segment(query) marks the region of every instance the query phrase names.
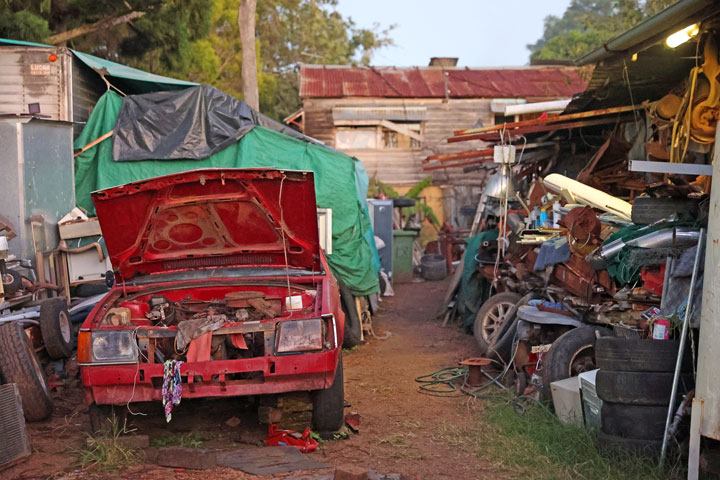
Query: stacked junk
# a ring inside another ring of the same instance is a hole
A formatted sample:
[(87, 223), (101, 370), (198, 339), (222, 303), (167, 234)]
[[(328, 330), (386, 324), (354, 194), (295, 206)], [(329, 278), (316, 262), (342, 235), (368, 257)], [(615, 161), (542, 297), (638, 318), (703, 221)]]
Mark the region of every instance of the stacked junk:
[(682, 424), (688, 421), (693, 389), (693, 369), (702, 290), (704, 226), (707, 222), (707, 192), (665, 182), (659, 190), (648, 183), (645, 193), (631, 203), (558, 173), (526, 180), (518, 186), (512, 173), (517, 153), (512, 145), (495, 145), (496, 173), (490, 177), (478, 205), (465, 256), (448, 293), (449, 315), (459, 316), (477, 340), (481, 354), (513, 370), (516, 395), (553, 403), (560, 420), (598, 430), (599, 447), (607, 451), (628, 450), (655, 457), (681, 442)]

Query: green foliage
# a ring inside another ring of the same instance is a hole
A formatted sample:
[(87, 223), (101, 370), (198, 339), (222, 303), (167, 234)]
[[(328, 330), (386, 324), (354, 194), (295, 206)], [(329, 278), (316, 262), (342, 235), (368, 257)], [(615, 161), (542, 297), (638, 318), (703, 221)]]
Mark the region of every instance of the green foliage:
[[(423, 190), (432, 184), (432, 180), (429, 175), (409, 189), (407, 193), (403, 195), (403, 197), (416, 199), (415, 206), (402, 208), (402, 213), (406, 216), (413, 214), (420, 214), (431, 221), (435, 226), (439, 227), (440, 223), (437, 217), (431, 207), (421, 201), (419, 197)], [(369, 182), (368, 193), (368, 197), (371, 198), (376, 196), (383, 195), (391, 199), (400, 197), (399, 193), (389, 185), (377, 179), (377, 177), (373, 177)]]
[(129, 429), (125, 423), (121, 424), (117, 417), (114, 415), (108, 419), (109, 424), (108, 427), (95, 435), (88, 435), (85, 448), (79, 451), (80, 461), (82, 467), (96, 465), (102, 470), (113, 470), (136, 461), (137, 457), (136, 453), (131, 449), (123, 445), (120, 439), (122, 436), (133, 432), (135, 430)]
[(594, 49), (652, 15), (672, 4), (676, 1), (674, 0), (573, 0), (561, 17), (551, 15), (545, 18), (543, 35), (536, 43), (526, 46), (531, 51), (531, 60), (574, 60)]
[[(242, 52), (238, 30), (237, 15), (240, 0), (124, 0), (120, 2), (99, 2), (95, 0), (28, 0), (1, 0), (0, 5), (0, 37), (45, 43), (51, 35), (132, 12), (145, 12), (143, 16), (127, 23), (72, 39), (68, 43), (72, 48), (158, 74), (210, 84), (235, 97), (242, 98), (241, 81)], [(256, 26), (260, 111), (280, 120), (299, 108), (297, 70), (301, 62), (327, 64), (368, 63), (376, 49), (392, 44), (389, 34), (392, 27), (383, 30), (376, 24), (369, 28), (359, 28), (350, 18), (346, 18), (336, 11), (337, 0), (258, 0)]]

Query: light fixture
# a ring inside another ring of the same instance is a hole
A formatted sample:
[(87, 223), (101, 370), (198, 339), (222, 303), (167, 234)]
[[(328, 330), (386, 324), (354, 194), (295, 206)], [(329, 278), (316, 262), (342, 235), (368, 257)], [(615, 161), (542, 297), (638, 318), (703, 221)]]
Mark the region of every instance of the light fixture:
[(675, 48), (680, 45), (686, 42), (697, 35), (699, 32), (699, 24), (694, 24), (684, 28), (674, 33), (667, 37), (666, 42), (667, 46), (671, 48)]

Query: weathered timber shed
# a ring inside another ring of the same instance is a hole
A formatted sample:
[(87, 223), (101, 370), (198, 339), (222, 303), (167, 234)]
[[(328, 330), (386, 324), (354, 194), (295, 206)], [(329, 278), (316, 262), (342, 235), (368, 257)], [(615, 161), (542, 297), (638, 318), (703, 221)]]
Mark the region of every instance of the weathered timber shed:
[(483, 147), (484, 143), (477, 141), (456, 145), (445, 141), (455, 130), (512, 121), (520, 118), (504, 116), (505, 107), (509, 105), (569, 98), (585, 89), (587, 81), (579, 68), (564, 66), (545, 66), (481, 68), (442, 66), (414, 67), (374, 67), (309, 65), (301, 65), (299, 83), (302, 109), (286, 119), (286, 123), (294, 124), (306, 134), (360, 159), (371, 177), (396, 187), (409, 187), (431, 173), (434, 185), (443, 187), (445, 217), (454, 216), (462, 204), (472, 204), (473, 191), (484, 184), (485, 172), (481, 170), (469, 174), (457, 171), (437, 170), (429, 172), (423, 170), (423, 160), (432, 155), (458, 152)]

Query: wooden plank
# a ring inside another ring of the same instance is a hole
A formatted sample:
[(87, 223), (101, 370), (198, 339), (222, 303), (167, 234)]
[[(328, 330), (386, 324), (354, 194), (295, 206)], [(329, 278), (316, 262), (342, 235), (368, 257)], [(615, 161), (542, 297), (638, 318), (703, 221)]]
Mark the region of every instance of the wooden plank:
[[(571, 129), (626, 121), (633, 118), (629, 117), (619, 119), (615, 117), (564, 123), (534, 126), (512, 129), (514, 130), (505, 130), (505, 134), (512, 136), (523, 135), (527, 133), (532, 133)], [(499, 135), (504, 132), (496, 131), (489, 133), (483, 133), (458, 137), (454, 137), (448, 138), (448, 143), (453, 143), (471, 140), (477, 140), (490, 141), (499, 139)]]
[(571, 114), (521, 121), (510, 123), (495, 125), (487, 127), (458, 130), (454, 131), (454, 136), (461, 136), (494, 131), (529, 126), (542, 125), (552, 123), (557, 123), (572, 120), (583, 119), (592, 117), (632, 111), (638, 109), (643, 109), (649, 106), (649, 104), (641, 104), (639, 105), (633, 105), (588, 111)]

